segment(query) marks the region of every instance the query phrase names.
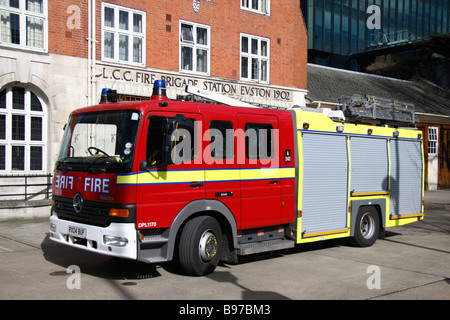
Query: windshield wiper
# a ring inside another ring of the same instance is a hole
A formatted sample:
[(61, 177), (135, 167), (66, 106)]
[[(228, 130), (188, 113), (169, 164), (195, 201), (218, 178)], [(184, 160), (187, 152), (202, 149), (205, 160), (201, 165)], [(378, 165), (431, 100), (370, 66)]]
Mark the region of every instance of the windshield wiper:
[(100, 159), (106, 159), (104, 158), (110, 159), (106, 157), (95, 157), (95, 159), (87, 166), (85, 170), (89, 173), (93, 173), (96, 174), (100, 173), (104, 173), (106, 172), (106, 168), (90, 168)]
[(65, 162), (65, 161), (68, 157), (63, 158), (65, 159), (60, 160), (58, 164), (56, 165), (55, 169), (61, 171), (66, 172), (72, 170), (72, 167), (68, 166), (64, 169), (60, 167), (64, 164), (65, 164), (65, 165), (69, 163)]

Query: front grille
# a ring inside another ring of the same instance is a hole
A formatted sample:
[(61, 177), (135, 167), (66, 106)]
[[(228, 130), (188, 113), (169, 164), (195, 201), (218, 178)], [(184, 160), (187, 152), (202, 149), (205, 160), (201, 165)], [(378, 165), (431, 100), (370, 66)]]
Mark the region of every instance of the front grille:
[[(52, 210), (57, 213), (58, 218), (65, 220), (101, 227), (108, 227), (111, 222), (135, 222), (135, 206), (133, 205), (114, 204), (89, 201), (84, 200), (81, 212), (77, 213), (73, 207), (73, 198), (58, 197), (54, 196), (53, 198), (55, 205)], [(127, 218), (118, 218), (109, 216), (109, 212), (111, 208), (126, 208), (130, 210), (130, 216)]]

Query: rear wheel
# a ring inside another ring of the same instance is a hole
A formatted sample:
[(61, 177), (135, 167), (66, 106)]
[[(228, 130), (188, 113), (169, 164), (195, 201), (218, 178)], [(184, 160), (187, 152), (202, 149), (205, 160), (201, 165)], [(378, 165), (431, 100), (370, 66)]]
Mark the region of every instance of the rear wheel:
[(220, 225), (214, 218), (207, 216), (199, 216), (187, 222), (181, 234), (179, 246), (179, 258), (181, 266), (186, 274), (199, 276), (208, 274), (214, 271), (220, 259), (222, 247), (222, 235)]
[(350, 240), (350, 244), (361, 247), (365, 247), (373, 245), (378, 237), (380, 228), (380, 221), (379, 217), (378, 212), (374, 207), (366, 206), (359, 209), (355, 224), (354, 236)]

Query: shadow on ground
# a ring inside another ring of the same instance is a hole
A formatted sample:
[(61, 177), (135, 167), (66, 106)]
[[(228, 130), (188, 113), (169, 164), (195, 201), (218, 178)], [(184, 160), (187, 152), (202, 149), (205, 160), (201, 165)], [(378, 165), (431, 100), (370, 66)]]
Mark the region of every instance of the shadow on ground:
[(160, 265), (142, 263), (137, 261), (106, 256), (67, 246), (54, 242), (47, 236), (42, 240), (41, 247), (45, 259), (61, 268), (55, 268), (53, 275), (64, 274), (69, 266), (74, 265), (79, 267), (82, 273), (105, 279), (116, 280), (134, 280), (152, 278), (161, 276), (157, 269)]
[[(49, 275), (66, 275), (68, 267), (74, 265), (78, 266), (82, 273), (104, 279), (129, 281), (121, 284), (135, 284), (133, 281), (158, 277), (161, 276), (159, 271), (161, 267), (166, 271), (172, 274), (180, 275), (184, 274), (177, 261), (161, 264), (148, 264), (138, 261), (106, 256), (67, 246), (51, 241), (47, 234), (40, 245), (45, 259), (55, 265), (55, 270)], [(239, 258), (239, 264), (243, 264), (270, 259), (280, 259), (285, 256), (293, 254), (300, 254), (303, 252), (318, 251), (341, 246), (348, 246), (343, 238), (325, 241), (303, 244), (290, 249), (279, 251), (252, 255)], [(278, 300), (287, 298), (275, 292), (263, 291), (253, 291), (239, 284), (237, 279), (234, 275), (227, 271), (216, 271), (206, 277), (215, 281), (232, 283), (243, 290), (243, 295), (242, 299), (267, 299)], [(391, 232), (386, 232), (386, 239), (393, 238), (399, 233)], [(234, 266), (220, 262), (220, 267), (231, 268)]]

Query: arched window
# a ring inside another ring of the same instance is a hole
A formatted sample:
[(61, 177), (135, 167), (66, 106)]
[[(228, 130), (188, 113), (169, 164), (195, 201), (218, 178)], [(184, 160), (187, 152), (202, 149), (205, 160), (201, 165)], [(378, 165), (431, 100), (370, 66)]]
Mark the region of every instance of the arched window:
[(4, 173), (8, 174), (15, 173), (25, 174), (40, 173), (45, 173), (46, 155), (46, 130), (47, 126), (46, 111), (46, 107), (44, 103), (35, 93), (24, 87), (14, 86), (5, 89), (0, 92), (0, 173)]

